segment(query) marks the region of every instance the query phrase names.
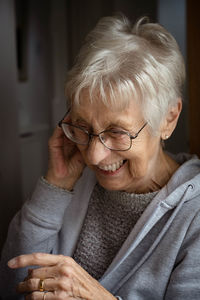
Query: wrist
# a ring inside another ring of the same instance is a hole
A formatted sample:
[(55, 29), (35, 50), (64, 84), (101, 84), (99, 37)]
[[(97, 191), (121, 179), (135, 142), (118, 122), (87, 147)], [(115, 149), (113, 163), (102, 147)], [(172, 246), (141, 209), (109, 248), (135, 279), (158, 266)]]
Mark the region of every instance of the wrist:
[(71, 178), (60, 178), (47, 173), (45, 177), (44, 175), (44, 179), (50, 184), (54, 186), (68, 191), (72, 191), (75, 184), (75, 180), (74, 180)]

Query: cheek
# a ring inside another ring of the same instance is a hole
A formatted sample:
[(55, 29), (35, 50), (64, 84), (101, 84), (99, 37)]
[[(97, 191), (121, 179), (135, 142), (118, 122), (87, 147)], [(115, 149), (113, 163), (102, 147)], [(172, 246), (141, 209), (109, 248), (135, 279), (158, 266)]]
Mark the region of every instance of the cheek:
[(150, 140), (152, 141), (147, 141), (140, 149), (134, 148), (135, 151), (132, 152), (132, 157), (130, 157), (128, 161), (129, 171), (131, 175), (132, 176), (137, 177), (141, 177), (145, 176), (151, 167), (152, 163), (154, 162), (157, 157), (159, 150), (160, 146), (159, 141), (155, 140)]
[(135, 178), (139, 178), (145, 176), (147, 169), (148, 165), (148, 161), (146, 157), (144, 156), (138, 155), (133, 158), (128, 160), (128, 170), (131, 176)]
[(147, 143), (141, 143), (137, 145), (135, 145), (134, 149), (132, 149), (129, 155), (128, 162), (128, 167), (130, 175), (136, 178), (140, 178), (146, 175), (146, 174), (148, 170), (149, 164), (151, 160), (151, 157), (155, 155), (156, 151), (153, 146), (153, 150), (152, 148), (152, 143), (148, 143), (148, 141), (145, 142)]

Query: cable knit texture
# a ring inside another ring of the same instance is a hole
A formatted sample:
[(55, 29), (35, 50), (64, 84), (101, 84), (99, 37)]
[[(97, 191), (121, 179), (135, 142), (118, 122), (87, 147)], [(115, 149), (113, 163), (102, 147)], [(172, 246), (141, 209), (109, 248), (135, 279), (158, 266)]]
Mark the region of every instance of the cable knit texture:
[(137, 221), (140, 217), (157, 192), (142, 194), (137, 194), (118, 191), (110, 191), (106, 190), (98, 184), (96, 184), (90, 200), (87, 213), (73, 257), (86, 271), (96, 279), (100, 279), (108, 267), (119, 250)]

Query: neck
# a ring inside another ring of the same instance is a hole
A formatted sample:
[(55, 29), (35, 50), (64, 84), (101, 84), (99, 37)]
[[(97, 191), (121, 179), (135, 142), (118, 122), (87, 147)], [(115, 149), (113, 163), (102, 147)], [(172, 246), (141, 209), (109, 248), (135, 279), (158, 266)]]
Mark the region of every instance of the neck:
[(145, 193), (157, 191), (161, 189), (162, 187), (166, 185), (169, 180), (178, 168), (179, 164), (166, 154), (163, 150), (164, 149), (160, 149), (156, 160), (151, 164), (145, 177), (142, 181), (142, 185), (141, 183), (136, 190), (137, 193)]

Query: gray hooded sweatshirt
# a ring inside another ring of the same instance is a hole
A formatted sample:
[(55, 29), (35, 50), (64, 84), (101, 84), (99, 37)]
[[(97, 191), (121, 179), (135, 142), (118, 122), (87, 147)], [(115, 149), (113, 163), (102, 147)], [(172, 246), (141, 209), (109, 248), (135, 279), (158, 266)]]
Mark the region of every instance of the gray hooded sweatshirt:
[[(168, 182), (159, 192), (150, 203), (132, 230), (119, 251), (99, 282), (115, 296), (123, 300), (153, 300), (158, 299), (195, 300), (200, 299), (200, 161), (197, 157), (184, 154), (180, 154), (174, 158), (181, 165)], [(26, 202), (10, 224), (7, 240), (2, 253), (0, 271), (0, 294), (3, 299), (24, 299), (15, 293), (15, 287), (27, 274), (27, 269), (11, 270), (7, 267), (7, 261), (17, 255), (36, 252), (42, 252), (72, 256), (74, 252), (87, 211), (88, 203), (96, 181), (95, 177), (92, 171), (86, 168), (81, 178), (77, 183), (73, 192), (69, 192), (49, 185), (40, 179), (31, 198)]]

